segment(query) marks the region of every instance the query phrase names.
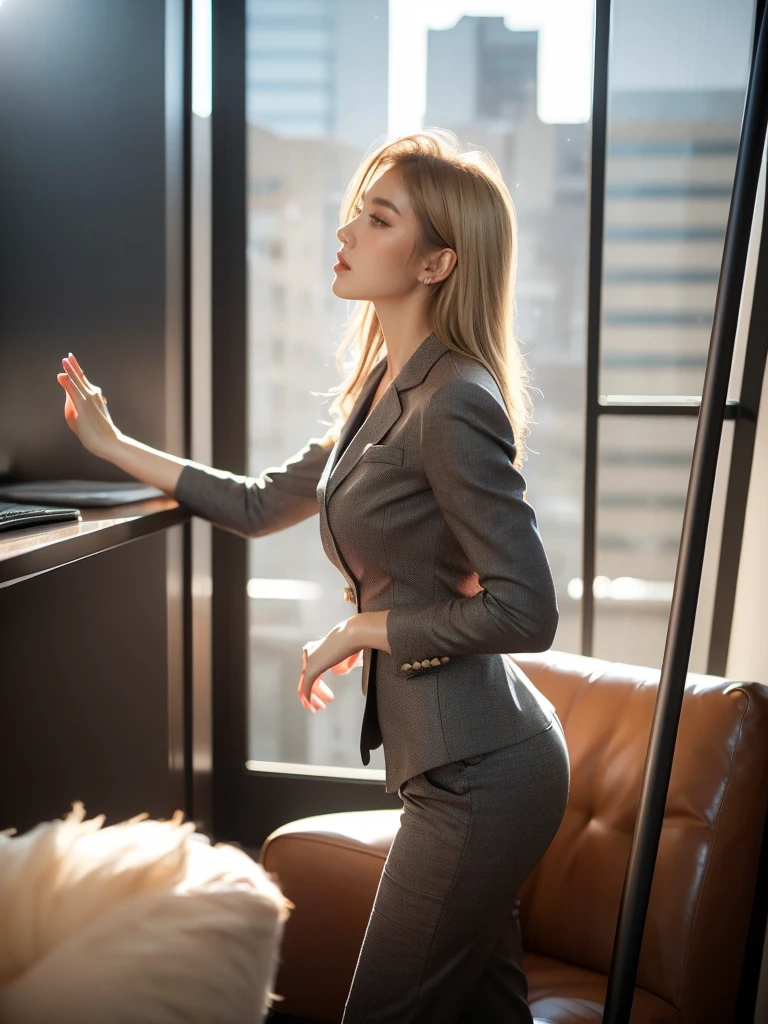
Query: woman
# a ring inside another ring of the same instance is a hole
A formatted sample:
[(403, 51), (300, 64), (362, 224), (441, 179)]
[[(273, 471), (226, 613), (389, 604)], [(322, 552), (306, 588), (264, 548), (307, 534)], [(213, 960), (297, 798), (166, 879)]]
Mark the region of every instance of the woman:
[(91, 386), (73, 356), (64, 361), (65, 417), (86, 447), (218, 525), (250, 537), (264, 536), (319, 513), (323, 548), (349, 584), (344, 593), (359, 611), (303, 647), (298, 693), (302, 706), (315, 714), (334, 698), (322, 674), (348, 672), (363, 653), (363, 690), (366, 696), (361, 739), (363, 764), (383, 742), (387, 792), (397, 791), (404, 805), (400, 828), (387, 857), (345, 1007), (343, 1024), (502, 1024), (531, 1024), (521, 950), (518, 889), (551, 843), (562, 819), (569, 790), (569, 762), (562, 729), (553, 707), (505, 654), (548, 649), (556, 632), (558, 609), (552, 577), (520, 470), (531, 411), (525, 369), (512, 330), (517, 231), (513, 202), (492, 158), (479, 150), (461, 154), (454, 133), (432, 129), (386, 143), (362, 162), (343, 198), (334, 294), (358, 303), (338, 355), (351, 343), (355, 364), (330, 407), (335, 423), (282, 465), (249, 479), (156, 451), (122, 435), (111, 422), (99, 389)]

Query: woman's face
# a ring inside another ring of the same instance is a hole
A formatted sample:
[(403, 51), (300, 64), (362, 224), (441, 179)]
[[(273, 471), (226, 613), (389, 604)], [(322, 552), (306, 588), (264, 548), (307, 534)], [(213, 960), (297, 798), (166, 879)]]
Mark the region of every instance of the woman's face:
[(419, 286), (419, 264), (411, 258), (417, 236), (417, 222), (397, 169), (390, 168), (374, 181), (361, 199), (362, 205), (353, 210), (353, 219), (337, 230), (342, 258), (351, 269), (344, 269), (337, 264), (334, 268), (336, 276), (332, 286), (333, 293), (342, 298), (352, 300), (384, 300), (403, 296)]

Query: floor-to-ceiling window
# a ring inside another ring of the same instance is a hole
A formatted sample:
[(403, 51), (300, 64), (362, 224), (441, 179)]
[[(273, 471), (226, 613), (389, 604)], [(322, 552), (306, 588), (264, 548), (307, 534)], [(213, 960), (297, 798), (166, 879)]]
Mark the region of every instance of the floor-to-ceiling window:
[[(519, 229), (516, 332), (530, 368), (535, 414), (524, 473), (558, 589), (561, 617), (555, 649), (581, 651), (583, 492), (592, 78), (594, 11), (593, 3), (369, 0), (246, 0), (246, 69), (248, 334), (247, 418), (249, 475), (280, 464), (327, 428), (328, 389), (340, 381), (334, 357), (349, 308), (331, 292), (341, 196), (364, 154), (388, 138), (425, 127), (451, 128), (465, 148), (484, 147), (499, 164), (516, 205)], [(593, 655), (658, 666), (662, 659), (695, 431), (740, 130), (752, 41), (754, 0), (664, 3), (614, 0), (611, 13), (604, 218), (603, 257), (598, 384), (601, 406), (623, 406), (623, 414), (599, 416), (595, 546)], [(335, 681), (335, 702), (322, 715), (306, 715), (295, 696), (302, 645), (351, 613), (342, 596), (344, 581), (322, 550), (316, 517), (288, 530), (249, 543), (248, 756), (250, 767), (382, 778), (383, 750), (376, 750), (367, 770), (360, 765), (358, 741), (363, 705), (358, 669)], [(704, 670), (712, 579), (704, 580), (691, 667)], [(691, 406), (672, 415), (635, 415), (633, 405)]]
[[(572, 584), (580, 575), (587, 226), (593, 12), (592, 0), (572, 0), (570, 4), (433, 0), (248, 0), (246, 11), (248, 286), (248, 474), (278, 465), (325, 429), (328, 399), (321, 395), (340, 380), (333, 359), (349, 309), (331, 292), (342, 191), (367, 150), (389, 137), (431, 126), (454, 130), (464, 148), (483, 146), (498, 162), (516, 205), (519, 228), (517, 334), (529, 364), (536, 412), (524, 471), (560, 595), (561, 621), (556, 647), (578, 649), (580, 603)], [(383, 751), (374, 751), (368, 770), (361, 767), (358, 742), (363, 703), (358, 669), (334, 680), (335, 700), (323, 714), (307, 715), (296, 696), (301, 647), (351, 613), (342, 596), (344, 581), (322, 550), (316, 517), (286, 531), (249, 542), (249, 615), (248, 756), (253, 769), (299, 767), (383, 778)]]
[[(747, 84), (753, 35), (754, 0), (681, 0), (673, 5), (659, 0), (614, 0), (611, 7), (599, 392), (602, 404), (624, 407), (624, 415), (602, 415), (599, 419), (595, 601), (593, 654), (606, 658), (658, 666), (662, 660), (696, 427), (695, 408), (702, 389)], [(712, 580), (704, 580), (690, 668), (706, 671), (706, 640), (712, 609)], [(679, 406), (672, 414), (651, 416), (626, 414), (631, 404)], [(725, 423), (723, 454), (727, 458), (733, 423)], [(580, 579), (572, 587), (580, 594)]]

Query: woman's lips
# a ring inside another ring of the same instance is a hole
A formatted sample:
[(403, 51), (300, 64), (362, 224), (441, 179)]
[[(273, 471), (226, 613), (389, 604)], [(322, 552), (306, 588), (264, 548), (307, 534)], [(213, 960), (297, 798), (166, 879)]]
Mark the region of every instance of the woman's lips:
[(348, 265), (338, 262), (334, 265), (333, 270), (336, 272), (347, 271), (351, 269)]

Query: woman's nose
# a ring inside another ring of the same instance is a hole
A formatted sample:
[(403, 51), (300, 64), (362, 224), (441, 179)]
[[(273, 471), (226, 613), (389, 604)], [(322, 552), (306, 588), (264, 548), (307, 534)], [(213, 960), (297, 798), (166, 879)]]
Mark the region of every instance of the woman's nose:
[(337, 239), (349, 248), (352, 241), (354, 233), (352, 227), (352, 222), (340, 225), (336, 233)]

